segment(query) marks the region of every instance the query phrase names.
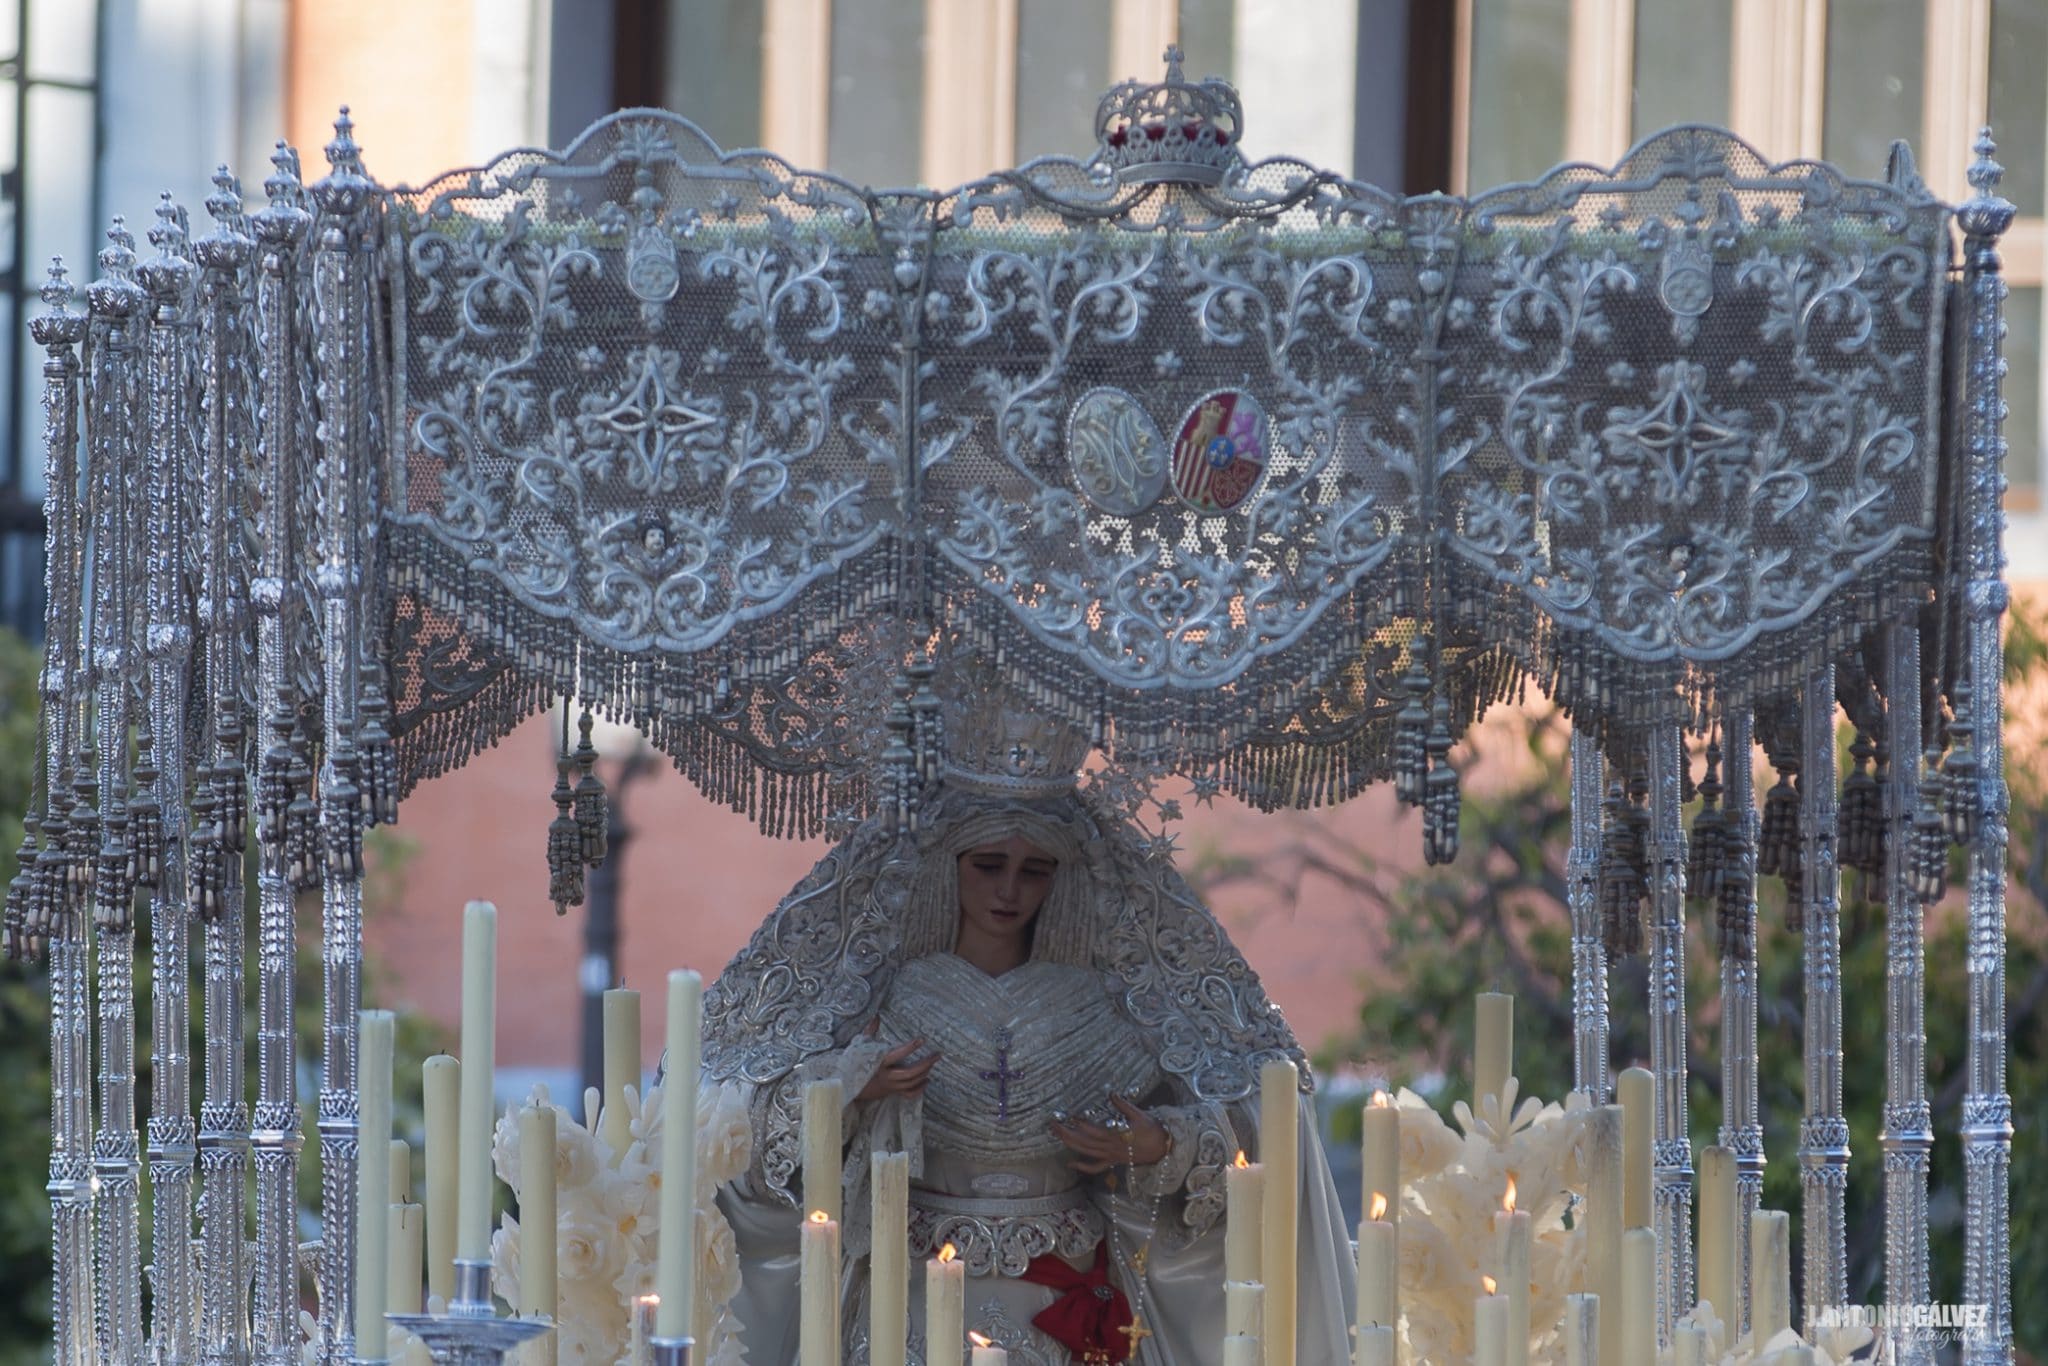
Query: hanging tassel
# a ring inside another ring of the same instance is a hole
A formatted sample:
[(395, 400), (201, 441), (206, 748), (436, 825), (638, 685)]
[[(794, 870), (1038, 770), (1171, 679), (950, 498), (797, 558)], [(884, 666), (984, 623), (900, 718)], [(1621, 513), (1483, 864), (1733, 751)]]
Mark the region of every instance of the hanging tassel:
[[(69, 856), (66, 849), (68, 827), (58, 802), (50, 802), (41, 824), (41, 848), (35, 863), (35, 878), (30, 905), (30, 932), (43, 937), (54, 937), (64, 923), (69, 903)], [(62, 783), (53, 786), (52, 791), (62, 790)]]
[(568, 775), (572, 764), (571, 758), (564, 753), (557, 761), (558, 778), (552, 796), (558, 813), (548, 828), (546, 853), (550, 876), (550, 894), (558, 915), (566, 915), (569, 907), (583, 904), (585, 895), (582, 839), (572, 809), (574, 798)]
[(358, 733), (364, 817), (370, 827), (394, 824), (398, 817), (398, 773), (395, 743), (388, 728), (389, 710), (379, 668), (366, 664), (362, 671), (362, 695)]
[(1426, 650), (1426, 638), (1419, 637), (1410, 647), (1410, 663), (1399, 684), (1405, 699), (1396, 716), (1391, 755), (1396, 798), (1405, 805), (1420, 806), (1424, 801), (1428, 766), (1427, 743), (1430, 715), (1424, 701), (1430, 690), (1430, 677), (1422, 661)]
[(1740, 859), (1730, 859), (1722, 879), (1717, 902), (1717, 923), (1721, 953), (1724, 957), (1751, 958), (1754, 953), (1751, 931), (1754, 892), (1748, 874), (1742, 870)]
[(32, 906), (36, 893), (35, 865), (37, 861), (39, 822), (31, 809), (23, 818), (23, 838), (17, 853), (17, 872), (9, 884), (0, 918), (5, 934), (4, 952), (6, 957), (15, 961), (26, 961), (30, 956)]
[(310, 755), (311, 739), (302, 718), (295, 723), (287, 778), (291, 793), (287, 807), (285, 831), (287, 874), (294, 892), (319, 887), (321, 880), (320, 816), (313, 789), (313, 772)]
[(102, 842), (99, 850), (94, 886), (95, 924), (103, 932), (121, 934), (132, 932), (134, 884), (132, 880), (130, 854), (127, 844), (127, 824), (125, 807), (119, 801), (111, 801), (102, 820)]
[(1603, 836), (1599, 891), (1603, 941), (1610, 961), (1641, 952), (1642, 940), (1640, 912), (1646, 889), (1641, 872), (1641, 851), (1636, 846), (1640, 832), (1629, 810), (1629, 803), (1622, 781), (1612, 782), (1603, 805)]
[(1884, 869), (1883, 796), (1881, 785), (1868, 769), (1877, 748), (1868, 735), (1859, 727), (1849, 749), (1854, 767), (1844, 780), (1838, 816), (1842, 866), (1859, 873), (1858, 894), (1867, 900), (1870, 886), (1881, 877)]
[[(891, 705), (885, 724), (889, 734), (881, 754), (881, 764), (884, 777), (884, 799), (889, 811), (888, 826), (896, 834), (915, 833), (911, 789), (914, 779), (914, 753), (909, 742), (913, 723), (908, 706), (902, 697), (899, 685), (897, 698)], [(902, 686), (906, 681), (900, 673), (896, 682)]]
[(1981, 795), (1978, 789), (1979, 765), (1974, 743), (1974, 725), (1971, 719), (1971, 683), (1965, 678), (1958, 681), (1953, 702), (1953, 713), (1948, 725), (1949, 751), (1943, 768), (1944, 812), (1947, 832), (1952, 842), (1959, 846), (1968, 846), (1974, 838)]
[(130, 876), (138, 887), (156, 888), (161, 882), (164, 844), (162, 813), (156, 790), (160, 775), (154, 760), (152, 731), (146, 723), (138, 730), (137, 755), (132, 777), (134, 796), (129, 805), (131, 867)]
[(1914, 894), (1923, 905), (1931, 905), (1940, 900), (1946, 891), (1949, 850), (1949, 837), (1941, 806), (1939, 777), (1941, 758), (1938, 748), (1931, 747), (1925, 752), (1918, 802), (1913, 821), (1913, 856), (1910, 869)]
[(281, 847), (286, 837), (287, 819), (292, 797), (290, 774), (292, 763), (290, 740), (291, 723), (289, 711), (281, 701), (267, 719), (273, 738), (259, 760), (259, 793), (256, 812), (259, 842), (267, 848)]
[(363, 854), (364, 816), (361, 790), (358, 783), (358, 758), (352, 753), (330, 754), (331, 780), (323, 786), (320, 817), (327, 871), (336, 878), (347, 881), (360, 881), (364, 871)]
[(608, 799), (605, 785), (594, 771), (599, 756), (592, 740), (594, 717), (586, 706), (579, 721), (579, 741), (573, 758), (578, 775), (573, 794), (574, 817), (579, 837), (580, 858), (586, 866), (595, 867), (603, 863), (608, 854)]
[(97, 778), (98, 760), (96, 747), (88, 745), (80, 752), (74, 790), (74, 803), (68, 819), (67, 901), (70, 906), (81, 909), (89, 902), (100, 844), (100, 817), (97, 807), (99, 788)]
[(1773, 758), (1779, 776), (1766, 796), (1760, 827), (1756, 864), (1760, 874), (1777, 876), (1783, 881), (1786, 894), (1786, 913), (1789, 927), (1799, 933), (1803, 922), (1803, 880), (1801, 874), (1799, 766), (1796, 760)]
[(1702, 806), (1695, 819), (1687, 852), (1686, 890), (1689, 899), (1707, 902), (1719, 899), (1726, 874), (1728, 857), (1728, 819), (1720, 804), (1724, 789), (1720, 779), (1721, 751), (1717, 734), (1710, 739), (1706, 749), (1704, 774), (1696, 787)]
[(223, 860), (219, 831), (216, 822), (217, 793), (211, 781), (211, 768), (202, 765), (196, 774), (191, 805), (192, 826), (188, 839), (187, 889), (195, 912), (204, 923), (217, 922), (222, 911), (220, 864)]
[(1458, 849), (1460, 810), (1459, 777), (1448, 756), (1452, 743), (1448, 722), (1448, 703), (1440, 694), (1432, 706), (1431, 725), (1425, 744), (1429, 767), (1426, 783), (1424, 814), (1425, 858), (1430, 865), (1447, 864), (1455, 859)]
[(216, 794), (215, 820), (222, 849), (227, 856), (238, 857), (247, 849), (248, 784), (243, 752), (243, 737), (238, 703), (223, 704), (216, 728), (218, 756), (213, 767), (213, 780)]

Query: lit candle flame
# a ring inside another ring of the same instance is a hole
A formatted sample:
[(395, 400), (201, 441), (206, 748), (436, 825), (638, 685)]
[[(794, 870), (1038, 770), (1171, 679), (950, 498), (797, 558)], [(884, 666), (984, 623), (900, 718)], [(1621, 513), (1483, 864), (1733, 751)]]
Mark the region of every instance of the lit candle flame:
[(1372, 1197), (1370, 1218), (1373, 1222), (1383, 1220), (1388, 1204), (1387, 1198), (1383, 1193), (1375, 1191)]
[(957, 1255), (955, 1247), (951, 1242), (947, 1242), (942, 1247), (937, 1255), (937, 1261), (944, 1263), (949, 1263), (955, 1260)]
[(993, 1340), (977, 1331), (969, 1330), (968, 1337), (975, 1346), (984, 1347), (993, 1346)]
[(1488, 1295), (1492, 1295), (1496, 1293), (1496, 1282), (1494, 1278), (1488, 1275), (1482, 1275), (1481, 1279), (1484, 1292)]
[(1241, 1149), (1236, 1154), (1234, 1165), (1239, 1168), (1247, 1168), (1250, 1164), (1247, 1160), (1245, 1152)]
[(1381, 1089), (1377, 1089), (1373, 1092), (1371, 1103), (1375, 1108), (1387, 1108), (1391, 1102), (1387, 1092)]
[(1517, 1184), (1511, 1172), (1507, 1178), (1505, 1193), (1503, 1199), (1503, 1209), (1507, 1212), (1512, 1213), (1516, 1207)]
[(809, 1216), (809, 1222), (816, 1224), (822, 1224), (831, 1222), (828, 1214), (823, 1209), (816, 1209), (811, 1212)]
[(649, 1293), (637, 1297), (637, 1303), (650, 1307), (658, 1307), (661, 1297), (657, 1294)]

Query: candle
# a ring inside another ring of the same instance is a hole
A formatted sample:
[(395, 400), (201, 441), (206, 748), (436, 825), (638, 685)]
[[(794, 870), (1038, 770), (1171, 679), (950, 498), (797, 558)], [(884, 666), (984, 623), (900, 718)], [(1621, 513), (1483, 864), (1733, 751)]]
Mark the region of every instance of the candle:
[(388, 1204), (405, 1204), (411, 1202), (411, 1146), (405, 1139), (392, 1138), (389, 1145), (389, 1175)]
[(1256, 1335), (1232, 1334), (1224, 1338), (1223, 1366), (1261, 1366), (1263, 1359), (1262, 1341)]
[(1369, 1326), (1391, 1326), (1397, 1322), (1397, 1291), (1398, 1259), (1396, 1226), (1384, 1217), (1387, 1206), (1386, 1196), (1374, 1191), (1367, 1218), (1358, 1227), (1357, 1324), (1361, 1332)]
[[(388, 1197), (389, 1167), (370, 1162), (357, 1163), (357, 1244), (355, 1296), (355, 1356), (367, 1360), (381, 1360), (387, 1356), (385, 1314), (389, 1275)], [(392, 1118), (392, 1061), (395, 1018), (390, 1011), (364, 1010), (358, 1015), (357, 1078), (359, 1152), (387, 1151)]]
[(530, 1105), (520, 1112), (518, 1124), (521, 1188), (519, 1192), (520, 1264), (518, 1313), (554, 1317), (557, 1311), (556, 1246), (557, 1231), (557, 1200), (555, 1166), (557, 1115), (552, 1105)]
[[(1474, 1300), (1474, 1329), (1475, 1347), (1472, 1366), (1506, 1366), (1506, 1345), (1508, 1334), (1508, 1297), (1490, 1290)], [(1482, 1278), (1490, 1285), (1493, 1278)], [(1643, 1358), (1646, 1363), (1654, 1358)]]
[(1701, 1150), (1698, 1252), (1699, 1299), (1710, 1303), (1723, 1324), (1739, 1323), (1739, 1308), (1735, 1291), (1738, 1273), (1737, 1246), (1735, 1239), (1737, 1212), (1736, 1169), (1733, 1151), (1722, 1146), (1707, 1146)]
[(1226, 1169), (1226, 1217), (1225, 1282), (1259, 1282), (1263, 1215), (1264, 1169), (1261, 1164), (1248, 1162), (1240, 1149), (1233, 1165)]
[(1681, 1322), (1675, 1327), (1673, 1337), (1674, 1366), (1708, 1366), (1708, 1339), (1705, 1329), (1696, 1323)]
[(1646, 1069), (1637, 1067), (1624, 1070), (1618, 1079), (1617, 1092), (1624, 1114), (1623, 1137), (1623, 1228), (1649, 1227), (1652, 1223), (1651, 1181), (1652, 1177), (1653, 1100), (1653, 1075)]
[(628, 1085), (639, 1090), (642, 1075), (640, 1045), (641, 1025), (640, 992), (619, 987), (602, 992), (603, 1088), (599, 1126), (600, 1136), (609, 1148), (615, 1166), (630, 1145), (630, 1121), (623, 1095)]
[(1752, 1213), (1750, 1224), (1751, 1250), (1751, 1297), (1752, 1351), (1761, 1351), (1771, 1340), (1791, 1327), (1789, 1214), (1785, 1211), (1759, 1210)]
[(461, 1074), (456, 1259), (489, 1262), (494, 1179), (492, 1161), (496, 938), (496, 910), (489, 902), (469, 901), (464, 910), (461, 1043), (464, 1066)]
[(1623, 1361), (1630, 1363), (1652, 1363), (1657, 1357), (1657, 1316), (1655, 1270), (1656, 1234), (1649, 1228), (1630, 1228), (1623, 1233), (1621, 1263), (1620, 1335)]
[(839, 1303), (840, 1256), (838, 1223), (820, 1210), (814, 1210), (801, 1226), (800, 1251), (799, 1366), (841, 1366)]
[(663, 1092), (662, 1180), (656, 1290), (660, 1298), (656, 1332), (662, 1339), (677, 1340), (694, 1337), (696, 1249), (695, 1218), (697, 1089), (700, 1068), (701, 978), (694, 970), (672, 970), (668, 977), (666, 1036), (668, 1067)]
[(1291, 1059), (1266, 1060), (1261, 1069), (1259, 1152), (1265, 1175), (1263, 1231), (1259, 1279), (1264, 1286), (1264, 1343), (1267, 1366), (1295, 1366), (1296, 1312), (1296, 1262), (1299, 1210), (1299, 1071)]
[(389, 1312), (407, 1314), (422, 1313), (422, 1278), (424, 1224), (423, 1207), (416, 1203), (390, 1203), (387, 1211), (388, 1243), (388, 1274), (386, 1295)]
[(926, 1264), (925, 1294), (926, 1306), (926, 1366), (962, 1366), (964, 1350), (964, 1264), (957, 1259), (953, 1245), (947, 1242)]
[(655, 1320), (660, 1300), (658, 1295), (648, 1294), (634, 1298), (630, 1322), (629, 1357), (630, 1366), (651, 1366), (651, 1353), (648, 1344), (655, 1331)]
[(994, 1344), (992, 1340), (979, 1333), (969, 1333), (973, 1345), (970, 1366), (1007, 1366), (1007, 1355), (1006, 1350)]
[(1587, 1293), (1567, 1294), (1563, 1325), (1565, 1352), (1565, 1366), (1597, 1366), (1599, 1359), (1599, 1296)]
[(1386, 1091), (1376, 1090), (1362, 1113), (1362, 1209), (1370, 1209), (1376, 1192), (1385, 1194), (1387, 1204), (1385, 1221), (1398, 1225), (1401, 1183), (1399, 1171), (1400, 1137), (1399, 1109), (1391, 1104)]
[(1508, 1319), (1505, 1348), (1505, 1366), (1529, 1366), (1531, 1258), (1533, 1235), (1531, 1217), (1528, 1211), (1515, 1208), (1516, 1184), (1511, 1174), (1507, 1182), (1502, 1209), (1493, 1216), (1493, 1228), (1500, 1259), (1500, 1282), (1508, 1303)]
[(1619, 1255), (1624, 1222), (1624, 1178), (1623, 1174), (1624, 1112), (1622, 1106), (1610, 1104), (1587, 1113), (1589, 1167), (1586, 1173), (1587, 1265), (1586, 1288), (1608, 1307), (1610, 1329), (1599, 1337), (1599, 1366), (1622, 1366), (1619, 1334), (1612, 1325), (1616, 1322), (1620, 1302)]
[(1476, 996), (1473, 1109), (1478, 1110), (1486, 1096), (1501, 1094), (1513, 1069), (1513, 995), (1486, 991)]
[(806, 1208), (820, 1210), (836, 1222), (841, 1216), (843, 1140), (842, 1134), (843, 1090), (839, 1080), (810, 1082), (804, 1089), (802, 1110), (803, 1166), (803, 1189)]
[(1264, 1288), (1261, 1283), (1227, 1281), (1225, 1285), (1226, 1303), (1226, 1335), (1263, 1339), (1263, 1306)]
[(871, 1155), (872, 1184), (869, 1353), (871, 1366), (904, 1366), (907, 1354), (908, 1206), (909, 1154), (904, 1152), (878, 1152)]
[(460, 1063), (454, 1057), (443, 1054), (426, 1059), (422, 1065), (423, 1103), (425, 1126), (427, 1282), (429, 1292), (446, 1302), (453, 1294), (453, 1265), (459, 1164), (458, 1130)]
[(1396, 1366), (1394, 1328), (1388, 1324), (1361, 1326), (1358, 1333), (1354, 1366)]

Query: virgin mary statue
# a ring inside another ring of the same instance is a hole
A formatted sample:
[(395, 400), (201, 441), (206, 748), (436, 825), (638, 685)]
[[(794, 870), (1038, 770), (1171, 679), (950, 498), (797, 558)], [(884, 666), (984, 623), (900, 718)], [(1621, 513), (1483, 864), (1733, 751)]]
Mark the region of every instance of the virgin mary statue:
[(728, 1309), (752, 1366), (788, 1366), (797, 1359), (799, 1218), (819, 1200), (802, 1189), (802, 1099), (810, 1082), (838, 1080), (843, 1098), (842, 1313), (846, 1363), (867, 1362), (870, 1154), (900, 1151), (910, 1156), (910, 1360), (923, 1361), (922, 1261), (948, 1242), (966, 1264), (966, 1326), (1008, 1349), (1015, 1366), (1135, 1360), (1148, 1366), (1218, 1366), (1224, 1337), (1225, 1169), (1241, 1151), (1258, 1160), (1261, 1063), (1285, 1057), (1300, 1066), (1297, 1360), (1307, 1366), (1346, 1362), (1354, 1291), (1352, 1255), (1312, 1113), (1310, 1075), (1296, 1039), (1221, 925), (1135, 825), (1077, 786), (1087, 737), (985, 699), (948, 711), (946, 760), (915, 834), (897, 834), (874, 818), (829, 852), (777, 907), (705, 995), (704, 1103), (747, 1115), (752, 1145), (744, 1173), (716, 1192), (741, 1272)]

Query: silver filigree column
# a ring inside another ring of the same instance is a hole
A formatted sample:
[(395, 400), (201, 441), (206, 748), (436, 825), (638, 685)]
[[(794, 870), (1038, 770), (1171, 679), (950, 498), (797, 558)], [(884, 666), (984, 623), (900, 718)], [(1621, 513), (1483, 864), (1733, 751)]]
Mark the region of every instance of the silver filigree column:
[(2002, 544), (2004, 484), (2002, 302), (2005, 293), (1996, 244), (2015, 214), (2013, 206), (1997, 194), (2002, 171), (1992, 158), (1995, 148), (1986, 129), (1977, 142), (1968, 178), (1974, 193), (1957, 214), (1965, 236), (1966, 413), (1966, 478), (1963, 501), (1966, 543), (1966, 716), (1977, 746), (1974, 782), (1949, 782), (1945, 796), (1951, 808), (1951, 829), (1964, 835), (1968, 852), (1968, 949), (1969, 1025), (1962, 1136), (1965, 1171), (1965, 1303), (1986, 1307), (1988, 1322), (1965, 1336), (1966, 1366), (2003, 1366), (2013, 1360), (2009, 1219), (2009, 1191), (2012, 1106), (2006, 1089), (2005, 894), (2008, 794), (2003, 776), (2001, 620), (2006, 606)]
[(288, 850), (291, 803), (305, 798), (290, 783), (299, 696), (291, 675), (291, 628), (303, 610), (298, 584), (296, 509), (301, 448), (297, 355), (298, 259), (310, 218), (302, 206), (296, 154), (279, 142), (265, 187), (268, 203), (251, 221), (257, 244), (257, 291), (260, 401), (261, 559), (250, 593), (257, 622), (257, 703), (266, 710), (267, 749), (254, 774), (252, 797), (258, 837), (258, 1093), (252, 1137), (256, 1175), (256, 1261), (252, 1330), (254, 1355), (267, 1366), (297, 1366), (301, 1333), (297, 1317), (297, 1178), (301, 1138), (297, 1105), (293, 978), (297, 948), (294, 896)]
[(1686, 851), (1681, 792), (1685, 753), (1682, 734), (1674, 723), (1652, 726), (1647, 735), (1650, 825), (1646, 850), (1650, 901), (1648, 999), (1651, 1064), (1656, 1086), (1653, 1129), (1653, 1199), (1658, 1248), (1658, 1320), (1660, 1341), (1669, 1341), (1676, 1321), (1693, 1303), (1692, 1209), (1693, 1175), (1687, 1115), (1687, 1028), (1685, 986), (1684, 906)]
[[(197, 1129), (192, 1109), (188, 1046), (190, 970), (185, 848), (187, 674), (192, 643), (186, 576), (186, 539), (188, 415), (185, 404), (191, 270), (175, 208), (166, 194), (150, 239), (159, 251), (138, 273), (150, 297), (148, 337), (149, 625), (146, 646), (161, 852), (146, 884), (151, 885), (153, 1110), (148, 1127), (151, 1186), (152, 1351), (170, 1366), (193, 1359), (195, 1309), (214, 1287), (195, 1281), (190, 1249)], [(144, 856), (142, 832), (137, 831), (138, 857)]]
[[(91, 1357), (94, 1295), (89, 1072), (92, 1015), (87, 976), (88, 924), (59, 840), (46, 819), (44, 849), (39, 858), (39, 894), (50, 923), (51, 1126), (48, 1186), (52, 1227), (52, 1317), (54, 1366), (86, 1366)], [(70, 759), (84, 729), (86, 614), (83, 609), (85, 526), (79, 495), (78, 425), (80, 369), (75, 347), (86, 337), (87, 319), (69, 309), (73, 292), (60, 261), (54, 264), (42, 297), (49, 310), (31, 324), (34, 340), (45, 348), (44, 394), (46, 453), (46, 655), (42, 686), (49, 723), (46, 739), (47, 810), (58, 817), (69, 798)]]
[[(1907, 622), (1890, 626), (1885, 639), (1885, 731), (1891, 762), (1885, 792), (1887, 941), (1886, 1094), (1881, 1135), (1885, 1177), (1885, 1287), (1887, 1304), (1897, 1310), (1929, 1303), (1928, 1178), (1933, 1140), (1931, 1113), (1926, 1088), (1924, 907), (1912, 877), (1919, 796), (1918, 768), (1921, 731), (1921, 654), (1918, 628)], [(1925, 1333), (1897, 1327), (1887, 1330), (1900, 1366), (1931, 1366), (1933, 1345)]]
[(1808, 677), (1800, 699), (1802, 764), (1799, 793), (1804, 946), (1804, 1044), (1805, 1102), (1799, 1144), (1803, 1201), (1803, 1312), (1808, 1336), (1818, 1310), (1845, 1303), (1847, 1296), (1845, 1202), (1849, 1155), (1849, 1134), (1842, 1101), (1839, 891), (1836, 838), (1838, 777), (1835, 722), (1835, 671), (1831, 664)]
[(1567, 881), (1572, 928), (1574, 1052), (1574, 1085), (1597, 1106), (1609, 1103), (1614, 1096), (1610, 1060), (1608, 965), (1598, 898), (1601, 851), (1601, 823), (1604, 761), (1598, 742), (1592, 735), (1574, 729), (1570, 738), (1571, 842), (1567, 858)]
[(352, 1359), (357, 1160), (356, 1037), (362, 953), (361, 896), (363, 814), (354, 733), (359, 651), (357, 610), (362, 584), (362, 498), (369, 392), (366, 340), (367, 281), (363, 234), (374, 187), (363, 172), (346, 107), (326, 149), (331, 171), (313, 189), (318, 208), (313, 261), (322, 406), (319, 428), (323, 512), (317, 582), (322, 608), (325, 754), (320, 777), (320, 814), (323, 848), (324, 1069), (319, 1112), (322, 1159), (324, 1297), (321, 1310), (325, 1354), (333, 1364)]
[(1723, 944), (1720, 965), (1722, 1123), (1717, 1135), (1719, 1143), (1734, 1153), (1737, 1173), (1738, 1308), (1733, 1316), (1735, 1332), (1748, 1331), (1751, 1245), (1746, 1233), (1752, 1216), (1761, 1206), (1765, 1159), (1757, 1067), (1758, 1005), (1756, 888), (1758, 820), (1753, 791), (1753, 712), (1745, 708), (1731, 710), (1723, 719), (1726, 758), (1725, 805), (1729, 832), (1735, 837), (1740, 881), (1739, 900), (1730, 910), (1734, 944)]

